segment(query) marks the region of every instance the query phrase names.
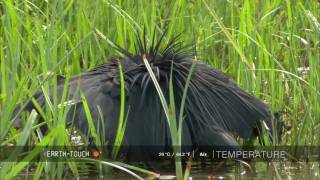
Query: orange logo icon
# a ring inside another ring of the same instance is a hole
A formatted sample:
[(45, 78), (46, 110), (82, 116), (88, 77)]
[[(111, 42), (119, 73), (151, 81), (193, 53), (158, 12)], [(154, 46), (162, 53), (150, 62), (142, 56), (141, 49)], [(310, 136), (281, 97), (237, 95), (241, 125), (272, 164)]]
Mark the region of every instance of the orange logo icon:
[(98, 158), (101, 154), (98, 150), (94, 150), (93, 149), (92, 154), (94, 158)]

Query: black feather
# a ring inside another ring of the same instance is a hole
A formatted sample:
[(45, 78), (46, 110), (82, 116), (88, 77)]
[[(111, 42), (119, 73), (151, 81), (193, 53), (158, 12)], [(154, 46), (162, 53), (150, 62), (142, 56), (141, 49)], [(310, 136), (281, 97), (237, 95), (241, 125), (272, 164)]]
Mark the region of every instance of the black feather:
[[(157, 93), (142, 59), (145, 54), (157, 78), (167, 100), (169, 102), (169, 83), (171, 67), (172, 66), (173, 81), (176, 109), (180, 109), (180, 102), (195, 52), (190, 51), (193, 46), (183, 46), (178, 37), (174, 38), (163, 47), (164, 33), (156, 43), (155, 34), (153, 35), (151, 45), (147, 45), (146, 33), (142, 38), (138, 37), (136, 43), (136, 55), (132, 54), (120, 46), (116, 46), (117, 50), (125, 56), (111, 59), (106, 63), (89, 72), (70, 78), (68, 96), (75, 102), (80, 102), (73, 105), (67, 118), (70, 123), (81, 129), (83, 133), (88, 133), (88, 125), (83, 107), (81, 103), (80, 90), (84, 93), (96, 124), (99, 117), (98, 106), (102, 110), (104, 121), (107, 143), (112, 144), (116, 135), (120, 104), (120, 81), (118, 63), (121, 63), (123, 69), (126, 89), (126, 113), (130, 106), (123, 145), (131, 147), (138, 146), (159, 146), (166, 150), (171, 144), (169, 128)], [(238, 87), (236, 83), (223, 73), (197, 61), (193, 72), (184, 108), (185, 118), (183, 125), (183, 133), (182, 144), (196, 148), (200, 146), (238, 146), (235, 136), (249, 138), (253, 136), (256, 129), (260, 128), (263, 119), (271, 130), (272, 115), (267, 105)], [(59, 96), (63, 94), (64, 80), (60, 80), (58, 87)], [(40, 93), (36, 98), (45, 109), (44, 96)], [(28, 105), (28, 110), (34, 107)], [(129, 152), (134, 154), (133, 150)]]

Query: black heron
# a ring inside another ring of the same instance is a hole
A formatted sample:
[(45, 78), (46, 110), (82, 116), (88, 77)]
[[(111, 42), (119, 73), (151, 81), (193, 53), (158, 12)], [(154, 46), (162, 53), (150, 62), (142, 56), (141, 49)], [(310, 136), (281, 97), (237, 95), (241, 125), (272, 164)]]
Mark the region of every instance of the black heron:
[[(147, 47), (146, 38), (138, 38), (136, 54), (133, 54), (117, 46), (123, 56), (112, 58), (105, 64), (99, 66), (88, 72), (72, 77), (67, 81), (61, 78), (58, 82), (58, 97), (61, 98), (65, 83), (68, 82), (68, 98), (65, 102), (71, 107), (68, 114), (67, 123), (71, 123), (89, 137), (89, 128), (81, 95), (85, 97), (96, 126), (99, 118), (103, 117), (104, 130), (107, 143), (112, 144), (117, 134), (121, 93), (120, 88), (121, 84), (119, 68), (119, 62), (122, 66), (125, 94), (125, 110), (127, 121), (122, 146), (129, 147), (141, 147), (139, 150), (127, 150), (129, 154), (139, 151), (140, 153), (147, 154), (148, 150), (142, 147), (153, 146), (160, 147), (159, 151), (165, 150), (172, 144), (168, 124), (158, 94), (142, 58), (147, 58), (167, 101), (169, 101), (169, 80), (172, 73), (172, 81), (174, 92), (175, 105), (179, 108), (182, 95), (194, 58), (192, 54), (175, 39), (168, 42), (164, 48), (162, 46), (164, 34), (156, 44), (153, 37), (151, 45)], [(229, 76), (197, 60), (192, 73), (184, 108), (185, 116), (182, 131), (182, 146), (187, 146), (194, 149), (201, 146), (216, 147), (214, 146), (239, 147), (236, 137), (249, 138), (260, 134), (263, 125), (272, 131), (272, 121), (276, 120), (275, 125), (280, 121), (274, 119), (269, 108), (265, 103), (241, 89)], [(34, 97), (43, 109), (46, 102), (44, 94), (40, 92)], [(30, 111), (36, 107), (30, 102), (25, 109)]]

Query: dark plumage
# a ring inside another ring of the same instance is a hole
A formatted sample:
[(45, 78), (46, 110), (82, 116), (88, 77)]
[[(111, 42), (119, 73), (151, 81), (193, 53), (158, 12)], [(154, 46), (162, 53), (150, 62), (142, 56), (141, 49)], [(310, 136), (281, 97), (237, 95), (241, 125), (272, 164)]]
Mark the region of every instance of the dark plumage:
[[(135, 55), (119, 47), (117, 48), (124, 56), (116, 58), (112, 58), (106, 63), (86, 73), (72, 77), (69, 81), (68, 100), (72, 100), (67, 118), (69, 125), (71, 122), (84, 133), (88, 134), (88, 125), (80, 94), (82, 90), (90, 108), (92, 117), (96, 124), (100, 116), (98, 109), (100, 107), (104, 121), (104, 130), (106, 139), (108, 143), (112, 144), (117, 133), (120, 103), (120, 76), (118, 63), (121, 63), (124, 73), (126, 102), (125, 103), (126, 114), (128, 118), (124, 137), (122, 145), (130, 147), (137, 146), (159, 146), (161, 151), (171, 146), (170, 134), (166, 118), (157, 92), (143, 61), (142, 56), (146, 56), (155, 74), (167, 100), (169, 103), (169, 84), (171, 68), (172, 67), (173, 82), (176, 110), (180, 110), (180, 102), (187, 78), (194, 56), (188, 50), (175, 40), (168, 43), (164, 48), (160, 48), (163, 37), (156, 43), (152, 39), (151, 46), (147, 47), (146, 40), (138, 38), (137, 45), (137, 51)], [(182, 134), (182, 145), (189, 146), (194, 149), (200, 146), (239, 146), (234, 136), (239, 136), (243, 138), (248, 138), (259, 134), (263, 120), (270, 130), (272, 127), (272, 116), (267, 105), (253, 96), (239, 88), (235, 82), (223, 73), (197, 61), (191, 79), (184, 109), (185, 115)], [(35, 97), (43, 109), (45, 106), (45, 98), (41, 92)], [(58, 92), (60, 100), (66, 80), (63, 79), (58, 82)], [(137, 151), (129, 148), (127, 153), (133, 153)], [(27, 110), (34, 108), (32, 104), (28, 104)], [(145, 150), (141, 149), (141, 153), (149, 153)]]

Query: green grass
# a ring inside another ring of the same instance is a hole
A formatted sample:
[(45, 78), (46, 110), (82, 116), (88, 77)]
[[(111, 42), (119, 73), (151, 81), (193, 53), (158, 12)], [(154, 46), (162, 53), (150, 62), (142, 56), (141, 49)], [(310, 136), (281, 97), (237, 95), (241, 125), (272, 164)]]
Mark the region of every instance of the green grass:
[[(163, 91), (162, 91), (160, 86), (146, 57), (144, 56), (143, 55), (143, 60), (146, 67), (156, 89), (160, 99), (162, 106), (164, 110), (169, 127), (171, 136), (172, 144), (174, 153), (181, 153), (182, 137), (182, 128), (184, 107), (188, 88), (189, 86), (192, 75), (196, 63), (195, 59), (193, 62), (190, 68), (189, 72), (184, 89), (178, 118), (176, 116), (174, 92), (173, 88), (172, 79), (172, 74), (173, 68), (171, 68), (170, 80), (169, 93), (169, 105), (165, 98)], [(176, 175), (177, 179), (182, 179), (182, 167), (181, 156), (175, 156), (175, 165)], [(177, 127), (177, 123), (178, 121), (178, 125)]]
[[(187, 43), (194, 43), (198, 52), (197, 59), (230, 75), (241, 87), (267, 102), (274, 111), (284, 110), (289, 113), (283, 119), (292, 127), (291, 131), (283, 136), (283, 145), (320, 145), (320, 80), (319, 76), (320, 62), (320, 2), (315, 0), (233, 0), (195, 1), (191, 0), (163, 1), (109, 1), (105, 0), (89, 1), (57, 1), (18, 1), (2, 0), (0, 4), (0, 84), (1, 88), (0, 101), (0, 145), (7, 145), (11, 143), (54, 145), (68, 144), (66, 136), (57, 136), (65, 133), (65, 118), (68, 107), (57, 108), (67, 97), (59, 99), (56, 93), (48, 90), (57, 88), (57, 75), (63, 75), (67, 77), (87, 71), (99, 64), (105, 63), (109, 57), (118, 55), (112, 46), (114, 42), (134, 52), (135, 31), (142, 33), (144, 27), (150, 38), (154, 30), (159, 35), (168, 27), (166, 41), (180, 32), (182, 40)], [(35, 124), (30, 123), (36, 120), (35, 114), (28, 114), (24, 116), (25, 125), (23, 131), (18, 132), (12, 128), (13, 111), (16, 105), (31, 100), (32, 95), (40, 90), (53, 100), (46, 99), (46, 111), (42, 113), (49, 128), (49, 135), (43, 137)], [(36, 166), (36, 177), (43, 175), (47, 178), (54, 177), (63, 178), (62, 168), (67, 165), (74, 175), (79, 175), (83, 172), (77, 172), (77, 166), (71, 163), (41, 163)], [(9, 177), (15, 175), (29, 164), (21, 163), (5, 163), (0, 171)], [(35, 149), (27, 158), (34, 158), (41, 152)], [(121, 132), (125, 126), (121, 125), (118, 140), (121, 145)], [(125, 115), (121, 118), (125, 123)]]

